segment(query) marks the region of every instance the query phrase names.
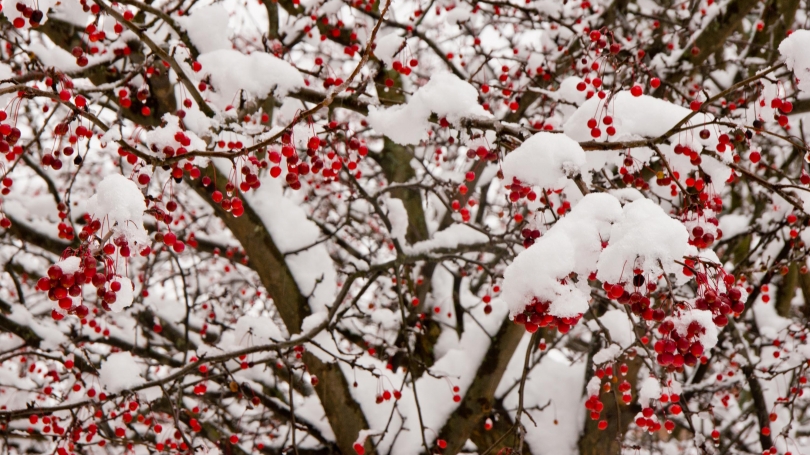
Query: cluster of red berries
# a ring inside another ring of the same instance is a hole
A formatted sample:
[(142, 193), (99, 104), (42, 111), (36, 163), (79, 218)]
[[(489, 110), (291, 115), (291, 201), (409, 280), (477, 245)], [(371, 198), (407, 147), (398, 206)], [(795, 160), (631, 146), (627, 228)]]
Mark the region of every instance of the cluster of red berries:
[[(662, 426), (655, 414), (655, 410), (651, 407), (644, 407), (640, 415), (635, 420), (636, 425), (640, 428), (652, 434), (661, 430)], [(662, 393), (659, 400), (663, 403), (671, 402), (674, 403), (667, 408), (667, 412), (672, 415), (677, 415), (681, 414), (682, 410), (681, 406), (677, 404), (680, 400), (680, 396), (676, 394), (667, 395)], [(672, 420), (667, 419), (664, 424), (664, 428), (670, 433), (675, 429), (675, 424)]]
[[(104, 30), (99, 30), (95, 23), (89, 23), (85, 28), (85, 32), (87, 35), (88, 40), (92, 43), (105, 40), (106, 38), (106, 34)], [(96, 8), (99, 6), (94, 4), (91, 8)], [(116, 30), (117, 34), (121, 32)], [(99, 13), (94, 12), (95, 15)]]
[(562, 318), (548, 314), (549, 302), (541, 301), (535, 297), (530, 304), (525, 307), (523, 312), (516, 315), (513, 322), (523, 325), (528, 333), (535, 333), (539, 328), (546, 327), (556, 328), (561, 333), (567, 333), (573, 326), (577, 324), (581, 317), (581, 314), (574, 317), (568, 317)]
[[(598, 138), (602, 136), (602, 131), (599, 127), (600, 123), (596, 118), (592, 118), (587, 121), (587, 125), (590, 130), (590, 134), (594, 139)], [(601, 119), (601, 124), (606, 125), (605, 133), (609, 136), (613, 136), (616, 134), (616, 130), (613, 124), (613, 120), (612, 116), (606, 115)]]
[(663, 337), (654, 344), (654, 349), (657, 354), (657, 362), (662, 366), (672, 371), (681, 371), (684, 365), (691, 366), (695, 366), (703, 354), (704, 348), (698, 338), (707, 330), (697, 321), (689, 322), (686, 335), (681, 335), (675, 328), (673, 320), (666, 320), (659, 326), (658, 331)]
[(537, 199), (537, 195), (530, 186), (523, 186), (518, 178), (513, 177), (512, 183), (504, 186), (504, 188), (510, 191), (509, 196), (509, 200), (513, 203), (525, 198), (529, 201), (533, 201)]
[(405, 76), (409, 76), (412, 72), (411, 68), (414, 68), (418, 66), (418, 60), (415, 58), (411, 58), (406, 65), (399, 61), (394, 61), (392, 65), (393, 69), (399, 73)]
[(604, 405), (597, 395), (591, 395), (585, 403), (585, 407), (590, 413), (590, 418), (593, 420), (599, 420), (601, 412), (604, 407)]
[(383, 403), (385, 401), (389, 401), (392, 397), (396, 400), (399, 400), (401, 397), (401, 392), (395, 389), (393, 392), (386, 390), (376, 396), (376, 403), (379, 404)]
[[(84, 319), (89, 313), (89, 308), (82, 303), (74, 304), (72, 297), (79, 297), (82, 293), (82, 285), (88, 283), (101, 286), (107, 281), (107, 276), (96, 272), (97, 260), (93, 257), (88, 255), (82, 259), (79, 269), (73, 273), (64, 273), (59, 265), (52, 265), (47, 272), (47, 276), (40, 278), (37, 283), (37, 289), (48, 293), (49, 300), (57, 302), (59, 308)], [(64, 314), (56, 309), (52, 309), (52, 319), (59, 320), (64, 319)]]
[(475, 159), (476, 157), (481, 160), (491, 161), (493, 162), (498, 160), (498, 155), (496, 151), (491, 151), (484, 146), (480, 146), (475, 149), (469, 148), (466, 153), (467, 158), (471, 159)]
[(673, 149), (674, 153), (677, 155), (684, 155), (690, 158), (690, 163), (695, 166), (700, 165), (702, 161), (700, 156), (700, 152), (695, 150), (688, 146), (680, 144), (676, 144)]
[(523, 238), (523, 244), (524, 248), (528, 248), (535, 243), (536, 239), (540, 237), (541, 233), (538, 229), (533, 229), (525, 228), (521, 230), (521, 235)]
[[(708, 232), (704, 232), (704, 228), (700, 226), (695, 226), (690, 233), (690, 238), (689, 243), (699, 248), (707, 248), (711, 246), (716, 239), (714, 235)], [(718, 233), (722, 232), (718, 230)]]
[(714, 322), (717, 326), (722, 327), (728, 324), (728, 316), (732, 315), (736, 317), (744, 311), (746, 305), (741, 300), (742, 293), (739, 288), (732, 288), (725, 292), (717, 292), (710, 289), (704, 292), (703, 297), (699, 297), (695, 302), (695, 307), (700, 310), (708, 310), (712, 312)]
[[(229, 181), (226, 185), (225, 189), (228, 196), (227, 198), (221, 191), (214, 189), (211, 195), (212, 200), (221, 206), (223, 210), (230, 213), (236, 217), (239, 217), (244, 214), (244, 206), (242, 201), (239, 197), (233, 196), (235, 189), (235, 185)], [(202, 179), (203, 186), (210, 187), (212, 180), (207, 176)], [(255, 181), (258, 185), (258, 180)]]
[(672, 185), (672, 186), (674, 190), (675, 186), (672, 182), (672, 177), (668, 175), (667, 175), (662, 171), (660, 171), (656, 173), (656, 184), (659, 186), (667, 186)]
[[(647, 321), (662, 321), (666, 316), (665, 312), (662, 308), (653, 309), (651, 300), (647, 294), (653, 292), (657, 289), (657, 285), (652, 282), (647, 283), (642, 270), (635, 268), (632, 282), (633, 288), (632, 292), (625, 289), (625, 283), (603, 283), (603, 288), (606, 292), (608, 297), (624, 305), (630, 305), (630, 310), (636, 315)], [(590, 277), (595, 279), (595, 276)]]
[[(18, 128), (14, 127), (7, 123), (0, 123), (0, 153), (5, 154), (6, 160), (12, 162), (22, 155), (23, 151), (23, 147), (17, 144), (21, 136), (21, 132)], [(4, 111), (0, 111), (0, 122), (1, 122), (7, 119), (7, 115)]]
[(591, 46), (596, 49), (600, 50), (601, 49), (607, 48), (611, 54), (616, 55), (621, 51), (622, 47), (619, 41), (615, 41), (608, 46), (607, 35), (603, 35), (599, 30), (592, 30), (587, 33), (591, 42)]
[[(775, 98), (770, 103), (771, 108), (779, 110), (782, 114), (774, 113), (774, 119), (778, 122), (780, 126), (784, 127), (788, 125), (789, 120), (786, 114), (793, 112), (793, 106), (791, 102), (786, 100)], [(761, 106), (764, 106), (764, 99), (760, 103)]]
[(329, 89), (331, 87), (338, 87), (345, 81), (341, 78), (339, 78), (327, 77), (323, 82), (323, 86), (325, 89)]
[(5, 176), (7, 177), (3, 177), (0, 181), (0, 187), (3, 189), (0, 189), (0, 194), (5, 195), (3, 196), (10, 194), (11, 188), (13, 184), (13, 179), (9, 178), (11, 177)]
[[(617, 381), (618, 378), (613, 377), (613, 365), (608, 365), (604, 368), (597, 368), (593, 375), (601, 381), (607, 376), (610, 379), (601, 386), (602, 393), (610, 393), (612, 389), (612, 385), (613, 381)], [(600, 419), (604, 404), (600, 399), (598, 395), (590, 395), (584, 406), (590, 413), (590, 418), (595, 421)], [(631, 385), (625, 378), (618, 386), (618, 390), (622, 395), (621, 399), (625, 404), (629, 404), (632, 400)], [(624, 376), (628, 373), (629, 367), (624, 363), (619, 366), (620, 375)], [(605, 430), (609, 423), (605, 420), (600, 420), (597, 426), (601, 430)]]
[[(619, 170), (623, 183), (628, 186), (633, 186), (640, 190), (649, 190), (649, 184), (643, 177), (641, 168), (637, 171), (632, 171), (628, 168), (633, 165), (632, 158), (625, 158), (625, 166), (622, 166)], [(629, 161), (630, 166), (626, 166)]]
[(80, 67), (86, 67), (89, 62), (84, 50), (80, 46), (76, 46), (71, 50), (71, 54), (76, 58), (76, 64)]
[(26, 22), (25, 19), (28, 19), (29, 23), (32, 28), (38, 27), (44, 17), (44, 13), (38, 9), (34, 9), (21, 2), (17, 2), (15, 6), (17, 11), (23, 15), (14, 19), (13, 22), (14, 27), (20, 29), (24, 27)]

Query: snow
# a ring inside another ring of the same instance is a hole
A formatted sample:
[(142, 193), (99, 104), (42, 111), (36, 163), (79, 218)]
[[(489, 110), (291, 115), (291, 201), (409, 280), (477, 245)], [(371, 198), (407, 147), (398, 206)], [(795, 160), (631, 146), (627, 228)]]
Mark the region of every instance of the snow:
[[(587, 310), (590, 291), (585, 284), (581, 287), (566, 279), (572, 271), (585, 278), (594, 268), (600, 255), (602, 239), (607, 238), (612, 223), (622, 215), (622, 209), (617, 199), (609, 194), (594, 193), (586, 196), (564, 217), (530, 247), (519, 254), (512, 264), (508, 266), (504, 274), (503, 297), (508, 303), (512, 315), (521, 312), (533, 297), (551, 302), (550, 311), (552, 315), (563, 317), (580, 314)], [(567, 280), (563, 285), (559, 280)]]
[(661, 387), (658, 379), (654, 377), (647, 377), (642, 383), (638, 393), (638, 400), (642, 407), (648, 407), (651, 405), (651, 401), (660, 399), (661, 393)]
[[(587, 125), (588, 120), (592, 118), (600, 119), (599, 113), (603, 110), (614, 119), (613, 125), (616, 129), (616, 136), (609, 137), (611, 142), (644, 137), (649, 138), (659, 137), (692, 112), (687, 108), (647, 95), (635, 97), (627, 90), (616, 92), (606, 106), (600, 98), (594, 97), (584, 103), (566, 122), (564, 126), (564, 133), (577, 141), (589, 141), (594, 139), (591, 135), (591, 130)], [(608, 138), (605, 132), (606, 125), (600, 124), (602, 132), (601, 141)]]
[(110, 354), (102, 363), (99, 373), (99, 383), (110, 393), (117, 393), (145, 383), (146, 382), (141, 375), (143, 370), (131, 353), (127, 352), (120, 352), (118, 353)]
[(594, 365), (600, 365), (614, 360), (618, 357), (622, 350), (621, 347), (615, 344), (611, 344), (611, 345), (603, 349), (596, 353), (593, 357), (593, 361)]
[(146, 245), (148, 240), (147, 233), (143, 226), (143, 216), (146, 206), (144, 197), (136, 183), (117, 173), (111, 173), (106, 176), (97, 186), (95, 195), (85, 201), (84, 206), (86, 211), (101, 220), (104, 227), (110, 227), (116, 235), (124, 236), (128, 241), (141, 245)]
[(502, 165), (505, 183), (511, 184), (514, 177), (524, 184), (534, 185), (548, 189), (558, 189), (564, 186), (566, 179), (579, 173), (586, 166), (586, 158), (584, 150), (578, 143), (566, 135), (542, 132), (534, 134), (519, 147), (506, 156)]
[(374, 49), (374, 55), (376, 56), (388, 66), (392, 65), (395, 55), (400, 49), (405, 40), (396, 33), (390, 33), (390, 34), (377, 38), (376, 45)]
[(229, 39), (230, 31), (228, 26), (229, 18), (228, 11), (220, 4), (213, 4), (206, 6), (192, 9), (188, 15), (176, 18), (176, 22), (183, 27), (192, 43), (201, 54), (226, 49), (231, 49), (231, 43)]
[(62, 350), (61, 345), (69, 342), (68, 338), (64, 335), (52, 320), (43, 320), (36, 317), (23, 305), (13, 305), (11, 314), (7, 315), (8, 319), (22, 326), (30, 328), (37, 336), (41, 338), (40, 348), (45, 349), (57, 349)]
[[(585, 362), (572, 362), (558, 350), (551, 350), (530, 372), (526, 380), (524, 403), (527, 412), (532, 416), (533, 422), (523, 416), (523, 423), (527, 430), (525, 437), (532, 453), (547, 455), (567, 455), (578, 453), (577, 444), (586, 417), (581, 395), (584, 388)], [(509, 410), (514, 419), (514, 411), (518, 406), (518, 394), (516, 388), (502, 400), (504, 407)], [(523, 355), (515, 355), (512, 360), (521, 368), (523, 363)], [(517, 353), (524, 353), (526, 344), (522, 343), (517, 349)], [(505, 377), (507, 385), (510, 378)], [(510, 369), (514, 365), (510, 362)]]
[(623, 309), (616, 309), (605, 312), (599, 319), (601, 323), (608, 331), (613, 342), (618, 344), (623, 348), (628, 348), (635, 340), (635, 335), (633, 331), (633, 325), (626, 313)]
[(82, 262), (80, 257), (76, 256), (72, 256), (58, 262), (54, 265), (60, 268), (63, 274), (70, 274), (74, 273), (80, 269)]
[(559, 317), (572, 317), (583, 313), (588, 309), (589, 291), (578, 287), (572, 282), (560, 283), (568, 277), (575, 265), (575, 251), (573, 243), (565, 234), (554, 235), (551, 229), (547, 235), (542, 237), (533, 245), (518, 255), (505, 271), (503, 285), (503, 297), (508, 304), (512, 316), (522, 312), (535, 296), (540, 300), (550, 302), (549, 313)]
[(588, 397), (594, 396), (598, 397), (601, 391), (602, 386), (601, 385), (601, 380), (598, 376), (593, 376), (589, 381), (586, 387), (586, 393)]
[[(284, 195), (280, 180), (266, 175), (261, 180), (261, 186), (257, 189), (244, 194), (244, 204), (254, 210), (262, 221), (276, 245), (282, 253), (296, 252), (285, 257), (285, 261), (291, 272), (301, 293), (310, 296), (308, 300), (314, 314), (325, 310), (327, 305), (331, 305), (337, 288), (337, 277), (334, 264), (324, 243), (318, 243), (320, 236), (320, 230), (317, 225), (308, 219), (306, 213), (300, 204)], [(214, 159), (216, 165), (226, 176), (231, 172), (232, 164), (226, 159)], [(286, 328), (292, 333), (295, 328)], [(285, 216), (277, 216), (281, 212)]]
[(283, 339), (280, 329), (276, 325), (272, 320), (266, 317), (245, 315), (239, 318), (234, 329), (234, 340), (236, 345), (245, 347), (258, 345), (269, 344)]
[(438, 249), (453, 249), (457, 248), (461, 245), (472, 245), (485, 243), (489, 241), (489, 237), (485, 234), (465, 224), (454, 224), (432, 235), (432, 239), (418, 242), (406, 249), (406, 252), (413, 254), (423, 254)]
[(304, 86), (303, 76), (292, 65), (270, 54), (257, 52), (247, 55), (237, 51), (228, 49), (223, 49), (201, 54), (197, 60), (203, 65), (200, 73), (210, 75), (212, 85), (217, 92), (206, 92), (206, 96), (221, 108), (237, 103), (239, 99), (239, 92), (242, 91), (251, 97), (260, 99), (265, 97), (273, 91), (276, 96), (283, 97), (288, 93)]
[(408, 216), (407, 212), (401, 199), (391, 198), (385, 201), (385, 204), (388, 211), (387, 216), (391, 224), (391, 237), (403, 241), (409, 225)]
[(689, 236), (683, 224), (667, 215), (660, 206), (648, 199), (639, 199), (624, 206), (622, 218), (612, 225), (607, 248), (600, 255), (598, 263), (597, 279), (604, 282), (617, 283), (628, 280), (632, 275), (633, 268), (640, 268), (646, 273), (657, 275), (661, 270), (660, 263), (666, 273), (675, 273), (682, 268), (673, 261), (680, 260), (692, 250), (688, 244)]
[[(424, 374), (416, 382), (416, 388), (421, 406), (422, 418), (426, 428), (425, 437), (430, 444), (434, 441), (438, 432), (459, 405), (453, 401), (450, 383), (459, 387), (459, 394), (464, 397), (490, 344), (490, 333), (496, 333), (505, 316), (505, 307), (493, 307), (493, 312), (485, 317), (482, 305), (474, 306), (481, 300), (471, 295), (468, 287), (462, 286), (461, 304), (470, 311), (464, 315), (465, 330), (456, 346), (449, 349), (430, 367), (430, 374)], [(363, 411), (369, 424), (369, 434), (380, 434), (384, 429), (388, 429), (378, 447), (378, 452), (396, 455), (417, 455), (423, 451), (418, 425), (414, 428), (411, 423), (420, 421), (415, 403), (413, 387), (409, 384), (403, 385), (403, 380), (410, 379), (401, 368), (393, 372), (386, 369), (386, 363), (364, 353), (358, 357), (348, 357), (351, 361), (337, 362), (346, 377), (358, 383), (358, 387), (349, 387), (350, 392)], [(387, 390), (402, 390), (402, 399), (376, 403), (376, 394), (369, 391), (378, 390), (380, 385)], [(320, 346), (331, 347), (331, 352), (339, 352), (329, 334), (321, 333), (315, 340)], [(396, 436), (400, 428), (409, 429), (408, 437)], [(452, 279), (438, 285), (446, 288), (452, 285)], [(366, 368), (372, 368), (385, 379), (371, 374)], [(312, 353), (319, 356), (317, 348), (309, 348)], [(353, 363), (364, 368), (353, 368)], [(389, 427), (388, 419), (393, 416)], [(397, 412), (392, 412), (395, 405)]]
[(116, 295), (116, 300), (113, 304), (109, 305), (111, 310), (116, 313), (118, 313), (131, 306), (133, 302), (134, 296), (133, 284), (129, 278), (125, 277), (117, 277), (115, 280), (121, 284), (121, 288)]
[(430, 127), (429, 116), (433, 113), (457, 126), (462, 118), (488, 118), (492, 116), (478, 104), (478, 92), (473, 86), (449, 72), (440, 72), (433, 75), (428, 83), (418, 89), (406, 104), (383, 108), (371, 106), (367, 117), (369, 125), (395, 142), (402, 145), (415, 145), (428, 138), (428, 131)]
[(781, 43), (778, 49), (789, 69), (793, 71), (798, 82), (798, 88), (803, 92), (810, 92), (810, 54), (807, 49), (810, 49), (810, 30), (803, 30), (795, 30), (786, 38)]

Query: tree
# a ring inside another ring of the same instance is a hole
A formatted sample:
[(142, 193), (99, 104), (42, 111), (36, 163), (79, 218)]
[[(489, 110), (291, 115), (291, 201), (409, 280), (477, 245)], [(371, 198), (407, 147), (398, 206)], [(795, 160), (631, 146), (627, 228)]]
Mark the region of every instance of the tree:
[(810, 400), (803, 396), (810, 366), (809, 159), (804, 121), (810, 109), (810, 32), (806, 31), (807, 6), (796, 0), (621, 1), (379, 1), (6, 0), (0, 16), (0, 139), (2, 190), (0, 208), (0, 432), (4, 453), (98, 454), (103, 453), (487, 454), (798, 453), (809, 450)]

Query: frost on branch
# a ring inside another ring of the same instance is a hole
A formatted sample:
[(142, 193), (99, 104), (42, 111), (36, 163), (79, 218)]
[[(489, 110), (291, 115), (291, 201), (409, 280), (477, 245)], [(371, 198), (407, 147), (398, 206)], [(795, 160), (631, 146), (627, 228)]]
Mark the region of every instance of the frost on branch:
[(795, 76), (798, 81), (798, 86), (801, 91), (810, 94), (810, 30), (796, 30), (781, 42), (778, 49), (781, 55), (790, 70), (794, 72)]
[(428, 83), (418, 89), (406, 104), (384, 108), (371, 107), (369, 111), (368, 122), (376, 130), (397, 143), (404, 145), (415, 145), (428, 138), (430, 123), (429, 118), (432, 113), (452, 124), (457, 125), (462, 118), (491, 117), (490, 113), (484, 110), (478, 103), (478, 92), (472, 85), (447, 72), (440, 72), (433, 75)]

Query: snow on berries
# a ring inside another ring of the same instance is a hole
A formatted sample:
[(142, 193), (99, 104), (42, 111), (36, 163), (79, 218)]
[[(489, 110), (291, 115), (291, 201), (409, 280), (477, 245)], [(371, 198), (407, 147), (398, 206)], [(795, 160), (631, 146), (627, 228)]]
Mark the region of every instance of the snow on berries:
[[(611, 195), (595, 193), (585, 197), (564, 217), (544, 235), (538, 238), (535, 243), (517, 256), (504, 273), (503, 295), (516, 322), (528, 321), (527, 329), (534, 329), (531, 324), (561, 322), (567, 327), (571, 321), (575, 323), (588, 308), (589, 294), (587, 279), (598, 259), (603, 238), (608, 236), (611, 222), (621, 215), (621, 207), (617, 199)], [(568, 318), (567, 321), (552, 318)]]
[(674, 262), (682, 259), (693, 251), (688, 242), (689, 236), (683, 224), (669, 216), (659, 205), (648, 199), (640, 199), (624, 205), (622, 218), (612, 225), (609, 242), (599, 258), (596, 278), (604, 283), (618, 284), (625, 283), (629, 286), (634, 276), (630, 273), (636, 268), (642, 272), (636, 275), (656, 276), (661, 272), (674, 273), (681, 268)]
[(579, 174), (586, 167), (586, 154), (578, 143), (566, 135), (541, 132), (535, 134), (504, 158), (502, 165), (504, 180), (509, 183), (517, 180), (519, 184), (524, 185), (535, 186), (546, 189), (556, 189), (564, 187), (568, 179), (572, 178)]

